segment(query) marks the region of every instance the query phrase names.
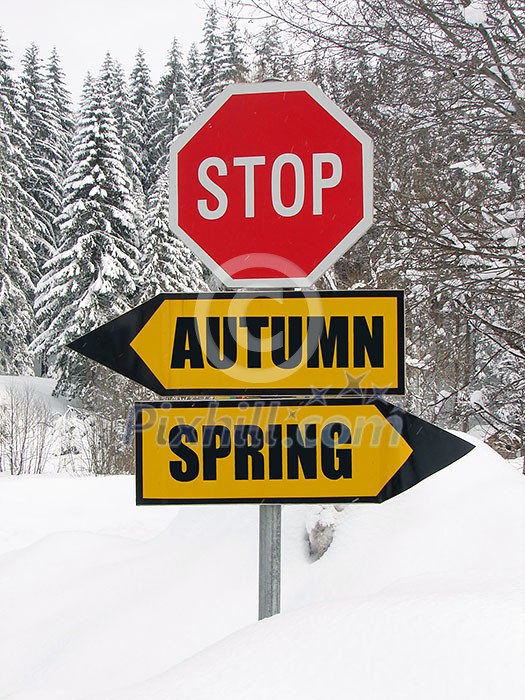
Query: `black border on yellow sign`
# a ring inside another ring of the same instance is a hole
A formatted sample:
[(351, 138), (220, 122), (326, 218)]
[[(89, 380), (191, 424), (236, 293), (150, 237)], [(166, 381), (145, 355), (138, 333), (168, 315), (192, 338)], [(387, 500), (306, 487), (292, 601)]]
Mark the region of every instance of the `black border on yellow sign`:
[(310, 395), (315, 388), (311, 386), (280, 389), (254, 387), (218, 388), (210, 387), (205, 389), (187, 388), (170, 389), (163, 386), (150, 369), (133, 349), (130, 344), (165, 300), (226, 299), (239, 298), (244, 299), (267, 298), (289, 299), (294, 298), (354, 298), (365, 297), (394, 298), (397, 302), (397, 385), (389, 387), (366, 388), (330, 387), (314, 387), (326, 395), (371, 396), (379, 394), (405, 395), (405, 347), (404, 294), (403, 290), (299, 291), (258, 290), (245, 292), (168, 293), (159, 295), (89, 333), (69, 343), (68, 347), (148, 388), (161, 396), (189, 396), (198, 394), (224, 396), (233, 394), (247, 396), (301, 396)]
[(149, 408), (208, 408), (212, 402), (217, 407), (236, 407), (238, 402), (225, 400), (213, 401), (188, 401), (190, 400), (135, 403), (136, 488), (136, 505), (226, 504), (243, 503), (263, 504), (310, 503), (380, 503), (402, 493), (413, 486), (464, 456), (474, 449), (474, 445), (405, 411), (399, 407), (379, 398), (358, 400), (352, 399), (318, 399), (311, 397), (307, 399), (251, 399), (241, 402), (248, 406), (265, 406), (273, 404), (298, 408), (309, 405), (319, 400), (326, 406), (337, 407), (373, 404), (413, 450), (411, 455), (376, 496), (317, 498), (243, 499), (237, 498), (203, 499), (145, 498), (143, 494), (143, 452), (142, 433), (139, 427), (142, 423), (142, 410)]

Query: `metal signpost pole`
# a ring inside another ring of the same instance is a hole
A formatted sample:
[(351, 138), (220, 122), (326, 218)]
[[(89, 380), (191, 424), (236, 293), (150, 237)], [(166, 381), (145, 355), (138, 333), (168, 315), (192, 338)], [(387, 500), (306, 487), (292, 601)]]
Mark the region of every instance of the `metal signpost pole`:
[(281, 564), (281, 505), (259, 505), (259, 620), (272, 616), (280, 612)]
[[(278, 504), (260, 504), (259, 509), (259, 606), (258, 617), (259, 621), (280, 613), (281, 585), (281, 528), (282, 506)], [(281, 295), (283, 290), (279, 290)]]

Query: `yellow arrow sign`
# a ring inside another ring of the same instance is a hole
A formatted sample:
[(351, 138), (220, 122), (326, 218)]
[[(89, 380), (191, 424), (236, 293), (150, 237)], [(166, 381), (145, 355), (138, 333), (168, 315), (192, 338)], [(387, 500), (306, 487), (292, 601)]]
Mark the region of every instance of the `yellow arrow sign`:
[(180, 295), (164, 295), (154, 312), (137, 331), (130, 343), (132, 349), (167, 393), (254, 394), (311, 393), (313, 388), (327, 389), (328, 393), (337, 393), (342, 390), (381, 391), (388, 393), (404, 393), (404, 329), (402, 292), (364, 291), (328, 293), (255, 293)]
[(404, 336), (403, 291), (362, 290), (343, 292), (260, 292), (173, 294), (160, 295), (69, 344), (71, 348), (161, 394), (263, 395), (310, 394), (321, 388), (326, 395), (353, 392), (363, 394), (404, 394)]
[(471, 445), (383, 401), (361, 404), (332, 400), (318, 404), (290, 400), (254, 400), (236, 404), (232, 402), (187, 402), (138, 404), (136, 415), (137, 475), (137, 503), (272, 502), (319, 502), (384, 500), (406, 489), (472, 449)]

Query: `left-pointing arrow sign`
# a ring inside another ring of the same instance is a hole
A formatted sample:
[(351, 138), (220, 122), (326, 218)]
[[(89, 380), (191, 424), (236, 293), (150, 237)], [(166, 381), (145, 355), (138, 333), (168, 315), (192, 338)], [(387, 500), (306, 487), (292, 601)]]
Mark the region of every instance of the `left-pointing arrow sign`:
[(375, 393), (404, 394), (404, 338), (403, 293), (399, 291), (360, 290), (343, 292), (242, 292), (234, 293), (168, 294), (161, 295), (73, 342), (68, 346), (161, 394), (306, 395), (319, 388), (326, 394)]

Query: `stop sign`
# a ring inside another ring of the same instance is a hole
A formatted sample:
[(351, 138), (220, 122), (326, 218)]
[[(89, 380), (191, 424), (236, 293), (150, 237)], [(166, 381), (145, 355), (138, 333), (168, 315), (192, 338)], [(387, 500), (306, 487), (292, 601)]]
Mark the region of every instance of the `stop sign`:
[(181, 136), (172, 141), (170, 157), (170, 227), (228, 287), (272, 287), (309, 286), (367, 231), (372, 222), (372, 141), (360, 128), (313, 84), (308, 82), (284, 83), (271, 82), (259, 84), (238, 84), (227, 87)]

